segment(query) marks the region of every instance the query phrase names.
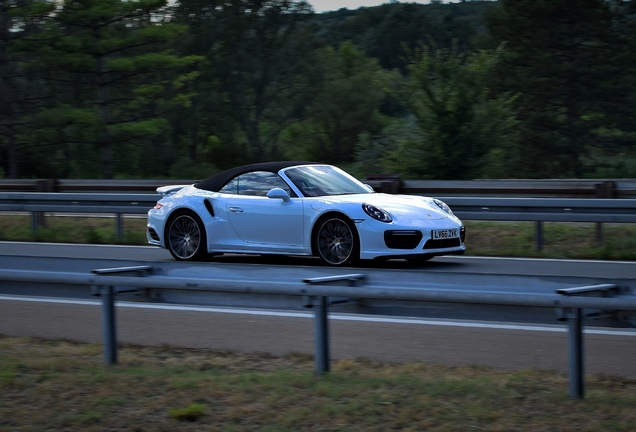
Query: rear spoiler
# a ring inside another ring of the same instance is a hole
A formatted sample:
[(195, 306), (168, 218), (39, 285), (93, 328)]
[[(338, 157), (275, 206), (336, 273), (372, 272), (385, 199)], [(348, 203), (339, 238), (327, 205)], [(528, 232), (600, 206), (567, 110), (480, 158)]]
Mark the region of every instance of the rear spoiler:
[(181, 190), (184, 188), (191, 186), (189, 185), (172, 185), (168, 186), (165, 186), (157, 188), (156, 191), (164, 197), (168, 196)]

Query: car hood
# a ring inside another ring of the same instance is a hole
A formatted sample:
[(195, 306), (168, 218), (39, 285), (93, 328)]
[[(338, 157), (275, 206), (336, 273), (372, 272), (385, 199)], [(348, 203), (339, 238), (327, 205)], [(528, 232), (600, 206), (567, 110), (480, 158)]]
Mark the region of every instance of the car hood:
[(403, 195), (397, 195), (378, 193), (372, 193), (370, 194), (363, 194), (321, 197), (325, 202), (340, 203), (358, 203), (361, 205), (367, 203), (383, 209), (391, 214), (393, 219), (399, 221), (425, 221), (445, 219), (450, 215), (444, 211), (435, 204), (432, 198), (419, 196)]

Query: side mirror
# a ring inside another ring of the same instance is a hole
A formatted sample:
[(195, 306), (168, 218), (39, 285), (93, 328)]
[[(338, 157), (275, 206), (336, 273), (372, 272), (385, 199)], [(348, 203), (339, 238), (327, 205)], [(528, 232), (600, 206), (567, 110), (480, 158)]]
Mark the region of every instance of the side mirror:
[(290, 197), (288, 193), (284, 190), (280, 188), (273, 188), (267, 193), (267, 197), (271, 199), (281, 199), (285, 202), (289, 202), (290, 201)]

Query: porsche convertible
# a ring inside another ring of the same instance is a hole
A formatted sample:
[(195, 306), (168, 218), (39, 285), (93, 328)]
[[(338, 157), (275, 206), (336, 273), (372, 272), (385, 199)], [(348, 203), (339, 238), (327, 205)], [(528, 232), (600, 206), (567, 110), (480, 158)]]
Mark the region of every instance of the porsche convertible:
[(461, 254), (465, 251), (465, 227), (445, 203), (435, 198), (377, 193), (372, 188), (335, 166), (317, 163), (288, 161), (253, 164), (227, 170), (191, 185), (164, 186), (156, 190), (162, 197), (148, 213), (147, 238), (150, 244), (166, 248), (176, 260), (200, 260), (206, 257), (228, 253), (300, 255), (319, 257), (325, 264), (333, 266), (348, 266), (360, 259), (390, 259), (427, 260), (438, 255)]

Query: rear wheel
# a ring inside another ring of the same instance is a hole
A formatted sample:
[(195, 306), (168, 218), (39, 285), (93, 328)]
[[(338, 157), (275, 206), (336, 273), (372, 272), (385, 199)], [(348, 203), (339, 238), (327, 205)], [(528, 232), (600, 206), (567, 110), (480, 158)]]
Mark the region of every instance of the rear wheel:
[(189, 211), (178, 213), (171, 218), (167, 226), (166, 233), (166, 245), (168, 250), (176, 260), (199, 260), (203, 258), (207, 255), (207, 244), (205, 229), (201, 220), (195, 213)]
[(338, 216), (333, 216), (325, 219), (320, 222), (315, 234), (315, 250), (322, 261), (328, 265), (337, 266), (351, 265), (359, 259), (359, 242), (357, 232), (352, 222), (345, 218)]

